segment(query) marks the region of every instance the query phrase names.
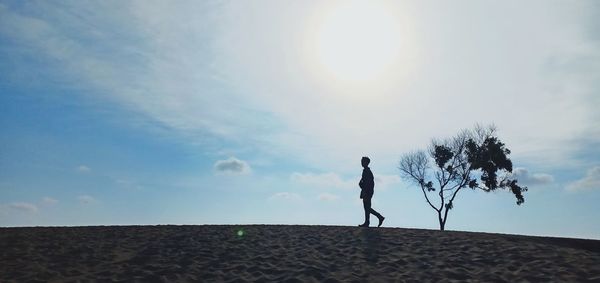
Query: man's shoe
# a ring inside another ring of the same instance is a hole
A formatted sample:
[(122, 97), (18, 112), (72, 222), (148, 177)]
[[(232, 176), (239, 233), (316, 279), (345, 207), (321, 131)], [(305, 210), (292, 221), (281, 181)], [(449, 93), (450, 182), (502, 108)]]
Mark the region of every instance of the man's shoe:
[(382, 216), (379, 220), (378, 228), (379, 227), (382, 225), (382, 224), (385, 218), (385, 217)]
[(369, 227), (369, 223), (364, 223), (359, 225), (357, 226), (359, 227)]

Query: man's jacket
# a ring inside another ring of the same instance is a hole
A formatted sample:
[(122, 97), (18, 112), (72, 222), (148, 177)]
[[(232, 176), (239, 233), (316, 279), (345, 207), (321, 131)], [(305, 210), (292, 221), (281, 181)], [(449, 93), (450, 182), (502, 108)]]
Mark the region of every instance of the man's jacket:
[(367, 168), (364, 168), (362, 173), (362, 177), (359, 183), (359, 188), (360, 186), (361, 190), (360, 198), (370, 198), (373, 196), (374, 190), (374, 177), (372, 172), (369, 167), (365, 167)]

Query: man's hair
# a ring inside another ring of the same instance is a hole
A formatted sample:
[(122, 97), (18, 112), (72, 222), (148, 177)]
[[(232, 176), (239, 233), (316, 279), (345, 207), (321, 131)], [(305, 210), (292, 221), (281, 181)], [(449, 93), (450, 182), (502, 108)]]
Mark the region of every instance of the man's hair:
[(367, 166), (368, 164), (369, 166), (370, 160), (370, 158), (365, 156), (363, 158), (362, 156), (361, 162), (365, 162)]

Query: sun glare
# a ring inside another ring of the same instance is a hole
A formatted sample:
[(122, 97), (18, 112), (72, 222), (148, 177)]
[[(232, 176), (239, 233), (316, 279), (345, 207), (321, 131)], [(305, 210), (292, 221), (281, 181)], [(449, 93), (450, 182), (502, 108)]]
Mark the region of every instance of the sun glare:
[(350, 1), (341, 3), (326, 12), (322, 17), (321, 23), (316, 30), (316, 56), (321, 69), (340, 80), (357, 82), (375, 80), (383, 74), (398, 59), (401, 47), (400, 25), (388, 8), (382, 2), (366, 1)]

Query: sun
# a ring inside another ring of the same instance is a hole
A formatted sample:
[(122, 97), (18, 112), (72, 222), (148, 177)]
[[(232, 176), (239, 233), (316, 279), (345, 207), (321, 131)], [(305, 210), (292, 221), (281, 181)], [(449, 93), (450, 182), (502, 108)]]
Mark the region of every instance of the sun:
[(366, 1), (346, 1), (337, 4), (322, 15), (320, 23), (316, 28), (315, 49), (316, 58), (320, 69), (330, 75), (339, 80), (355, 82), (370, 81), (375, 80), (383, 75), (397, 61), (402, 49), (401, 42), (401, 27), (391, 10), (384, 2)]

